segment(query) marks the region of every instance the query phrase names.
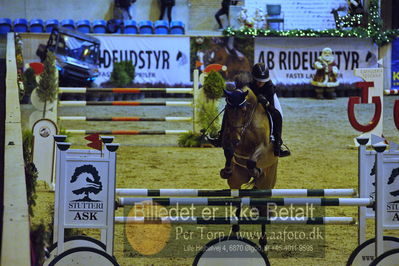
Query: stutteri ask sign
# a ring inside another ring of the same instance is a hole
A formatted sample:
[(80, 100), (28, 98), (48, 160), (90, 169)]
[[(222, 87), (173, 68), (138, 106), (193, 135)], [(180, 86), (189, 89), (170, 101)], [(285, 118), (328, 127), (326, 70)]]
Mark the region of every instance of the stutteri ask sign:
[(106, 219), (107, 211), (105, 207), (107, 205), (108, 177), (108, 162), (90, 162), (84, 163), (71, 161), (68, 165), (66, 179), (70, 182), (65, 182), (65, 206), (65, 224), (70, 225), (81, 224), (83, 221), (93, 226), (106, 226)]
[(101, 233), (101, 241), (105, 244), (107, 253), (113, 255), (114, 202), (115, 196), (116, 150), (120, 144), (105, 144), (106, 148), (102, 151), (83, 149), (70, 149), (70, 143), (57, 142), (56, 165), (55, 217), (54, 230), (54, 243), (58, 241), (57, 248), (57, 253), (62, 254), (64, 247), (64, 228), (87, 228), (100, 229)]

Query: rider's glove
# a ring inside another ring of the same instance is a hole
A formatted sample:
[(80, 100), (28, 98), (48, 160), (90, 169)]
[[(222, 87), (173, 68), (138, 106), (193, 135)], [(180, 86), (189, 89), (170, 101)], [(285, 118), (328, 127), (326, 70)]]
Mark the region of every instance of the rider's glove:
[(270, 103), (266, 98), (265, 96), (260, 94), (258, 97), (258, 101), (265, 107), (267, 107), (271, 104)]

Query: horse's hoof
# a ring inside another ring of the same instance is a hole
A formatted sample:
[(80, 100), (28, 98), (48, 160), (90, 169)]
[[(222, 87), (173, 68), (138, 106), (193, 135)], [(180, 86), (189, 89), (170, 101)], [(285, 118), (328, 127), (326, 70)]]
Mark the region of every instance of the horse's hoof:
[(232, 174), (232, 169), (230, 168), (224, 168), (220, 170), (220, 174), (221, 178), (226, 179), (228, 179)]

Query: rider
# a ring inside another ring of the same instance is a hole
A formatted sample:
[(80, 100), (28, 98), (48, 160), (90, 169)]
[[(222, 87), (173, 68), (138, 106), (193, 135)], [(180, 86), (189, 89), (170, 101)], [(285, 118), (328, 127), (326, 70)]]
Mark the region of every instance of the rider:
[[(258, 98), (258, 100), (263, 106), (267, 112), (271, 115), (273, 123), (273, 130), (272, 135), (274, 139), (274, 143), (273, 148), (275, 156), (284, 157), (288, 156), (291, 154), (289, 150), (281, 150), (282, 141), (281, 137), (282, 133), (282, 115), (281, 106), (276, 94), (276, 88), (270, 79), (269, 72), (264, 63), (256, 63), (252, 69), (252, 81), (247, 80), (245, 73), (238, 74), (235, 78), (235, 82), (236, 88), (242, 88), (248, 85)], [(208, 139), (214, 146), (219, 147), (223, 146), (225, 158), (226, 158), (225, 168), (221, 170), (221, 175), (227, 178), (231, 173), (231, 162), (234, 152), (234, 151), (230, 145), (222, 145), (222, 136), (225, 125), (225, 115), (222, 122), (222, 127), (217, 139)]]
[(264, 63), (256, 63), (252, 69), (252, 75), (253, 79), (249, 86), (258, 98), (258, 100), (263, 106), (267, 112), (271, 115), (273, 124), (273, 130), (272, 134), (274, 138), (274, 152), (275, 156), (284, 157), (288, 156), (291, 154), (289, 150), (283, 150), (281, 147), (283, 143), (282, 138), (282, 118), (283, 118), (281, 106), (276, 93), (276, 88), (270, 78), (269, 70)]

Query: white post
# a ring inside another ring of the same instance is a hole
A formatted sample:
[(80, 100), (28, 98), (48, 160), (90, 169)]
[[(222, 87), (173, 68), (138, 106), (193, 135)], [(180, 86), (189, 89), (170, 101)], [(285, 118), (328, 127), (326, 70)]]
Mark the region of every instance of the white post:
[(199, 70), (197, 69), (195, 69), (193, 73), (193, 132), (198, 133), (199, 133), (200, 128), (199, 130), (197, 123), (198, 118), (197, 114), (197, 110), (199, 87)]
[(56, 235), (57, 233), (57, 255), (60, 255), (64, 251), (64, 247), (65, 219), (65, 191), (63, 183), (63, 179), (61, 177), (65, 177), (65, 170), (66, 164), (60, 163), (66, 161), (66, 151), (70, 148), (70, 143), (57, 143), (57, 147), (59, 151), (57, 158), (59, 158), (60, 164), (57, 163), (59, 167), (57, 170), (57, 186), (56, 193), (55, 197), (57, 198), (57, 202), (55, 206), (55, 210), (57, 210), (57, 214), (58, 220), (57, 231), (53, 234)]
[[(359, 198), (365, 198), (369, 197), (367, 190), (367, 175), (366, 170), (367, 165), (365, 159), (366, 145), (369, 139), (365, 137), (357, 137), (357, 141), (359, 145), (358, 150), (358, 182)], [(366, 239), (366, 207), (362, 206), (358, 206), (358, 245), (361, 245)]]
[[(61, 174), (59, 173), (60, 167), (60, 162), (61, 150), (58, 148), (57, 143), (60, 142), (64, 142), (67, 136), (63, 135), (55, 135), (54, 138), (54, 144), (56, 147), (54, 156), (53, 161), (55, 161), (55, 166), (54, 177), (52, 180), (53, 183), (56, 184), (55, 181), (56, 180), (55, 176)], [(54, 209), (54, 214), (53, 235), (53, 243), (56, 243), (58, 240), (58, 215), (59, 215), (58, 211), (59, 201), (58, 196), (60, 192), (59, 190), (59, 186), (58, 183), (55, 187), (55, 191), (54, 204), (55, 208)]]
[(33, 161), (38, 171), (38, 180), (45, 181), (48, 186), (49, 186), (50, 190), (54, 191), (53, 175), (54, 169), (54, 143), (53, 136), (56, 135), (58, 130), (56, 124), (52, 120), (46, 119), (40, 119), (35, 122), (32, 129), (34, 137), (33, 154)]
[(107, 212), (108, 212), (107, 219), (106, 238), (104, 243), (106, 244), (106, 252), (111, 255), (113, 254), (114, 244), (114, 230), (115, 208), (115, 201), (116, 181), (116, 152), (115, 152), (118, 148), (120, 144), (112, 143), (105, 143), (105, 151), (108, 155), (110, 162), (115, 162), (109, 164), (108, 173), (108, 200), (107, 205), (108, 203)]
[(381, 255), (384, 251), (384, 245), (383, 238), (384, 226), (385, 204), (384, 182), (383, 159), (383, 153), (386, 148), (386, 144), (377, 144), (372, 146), (376, 151), (376, 172), (375, 176), (376, 178), (375, 182), (376, 186), (375, 207), (375, 240), (376, 238), (375, 247), (375, 258)]

